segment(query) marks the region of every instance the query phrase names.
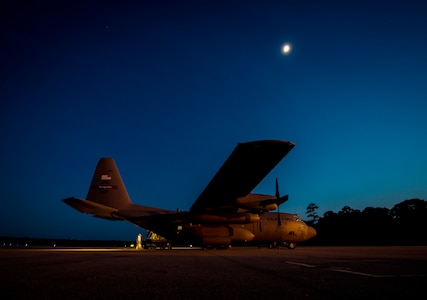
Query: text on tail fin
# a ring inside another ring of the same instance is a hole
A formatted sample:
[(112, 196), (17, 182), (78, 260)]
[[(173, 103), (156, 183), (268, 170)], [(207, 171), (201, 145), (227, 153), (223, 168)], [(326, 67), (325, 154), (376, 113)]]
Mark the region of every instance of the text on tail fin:
[(88, 200), (107, 206), (115, 208), (123, 208), (130, 204), (131, 202), (115, 162), (113, 158), (101, 158), (98, 163), (92, 179), (87, 196), (87, 200)]

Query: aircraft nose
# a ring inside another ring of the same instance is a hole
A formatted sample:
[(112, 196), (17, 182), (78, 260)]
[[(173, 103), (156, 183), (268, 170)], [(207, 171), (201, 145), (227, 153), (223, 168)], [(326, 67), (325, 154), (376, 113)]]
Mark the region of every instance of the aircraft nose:
[(317, 234), (316, 230), (312, 227), (308, 226), (307, 231), (307, 239), (309, 239), (315, 237)]

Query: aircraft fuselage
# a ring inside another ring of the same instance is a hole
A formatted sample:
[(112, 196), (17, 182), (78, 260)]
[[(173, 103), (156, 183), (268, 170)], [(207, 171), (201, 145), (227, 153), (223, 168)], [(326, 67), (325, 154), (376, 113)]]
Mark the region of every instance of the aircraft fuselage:
[(168, 239), (172, 244), (179, 245), (223, 246), (227, 246), (231, 244), (266, 244), (270, 245), (277, 244), (287, 244), (301, 242), (311, 238), (317, 235), (315, 229), (309, 226), (295, 214), (284, 213), (280, 213), (280, 225), (277, 219), (279, 214), (273, 212), (265, 213), (249, 222), (236, 224), (214, 222), (210, 224), (202, 223), (198, 223), (198, 215), (194, 216), (188, 212), (176, 213), (172, 212), (163, 216), (161, 221), (158, 217), (145, 219), (136, 223), (141, 227), (154, 232)]

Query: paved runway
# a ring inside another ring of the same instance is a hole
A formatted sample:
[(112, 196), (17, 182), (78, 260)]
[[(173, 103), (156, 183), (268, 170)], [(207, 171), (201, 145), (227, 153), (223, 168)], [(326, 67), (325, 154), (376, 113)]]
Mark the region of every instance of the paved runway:
[(0, 249), (1, 290), (0, 294), (3, 299), (21, 298), (28, 299), (102, 299), (106, 298), (135, 299), (256, 299), (271, 297), (278, 297), (292, 299), (372, 299), (397, 297), (414, 298), (424, 291), (427, 284), (427, 247), (299, 247), (295, 250), (281, 249), (236, 248), (225, 250), (147, 250), (139, 251), (127, 249)]

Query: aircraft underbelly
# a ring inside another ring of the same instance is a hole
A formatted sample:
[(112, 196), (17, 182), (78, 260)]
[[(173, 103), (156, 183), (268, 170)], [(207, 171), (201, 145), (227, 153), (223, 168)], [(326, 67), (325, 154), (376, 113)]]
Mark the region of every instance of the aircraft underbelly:
[(304, 241), (306, 236), (305, 232), (304, 225), (299, 224), (295, 224), (291, 222), (283, 222), (280, 226), (276, 224), (272, 224), (271, 222), (261, 222), (252, 224), (251, 230), (254, 234), (253, 242), (269, 242), (273, 241), (294, 242), (299, 242)]
[(254, 238), (254, 234), (247, 230), (241, 227), (234, 227), (225, 225), (223, 226), (205, 226), (195, 227), (194, 234), (201, 239), (203, 244), (212, 245), (228, 245), (232, 242), (241, 242), (250, 241)]

